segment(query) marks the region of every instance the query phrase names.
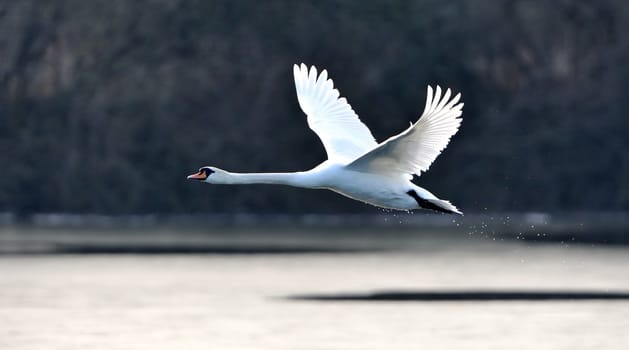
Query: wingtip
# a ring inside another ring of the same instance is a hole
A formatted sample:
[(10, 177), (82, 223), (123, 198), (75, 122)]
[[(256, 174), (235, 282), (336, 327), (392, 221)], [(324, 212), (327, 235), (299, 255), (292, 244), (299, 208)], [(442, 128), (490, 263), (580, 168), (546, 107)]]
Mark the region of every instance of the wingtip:
[(436, 87), (435, 94), (435, 100), (438, 101), (441, 97), (442, 90), (440, 86), (441, 85), (437, 85)]
[(317, 76), (317, 70), (316, 66), (312, 65), (310, 68), (308, 76), (308, 80), (315, 82), (316, 82)]
[(454, 101), (454, 104), (458, 103), (460, 100), (462, 96), (460, 92), (456, 94), (452, 100)]
[(427, 88), (426, 101), (424, 110), (422, 113), (422, 115), (424, 115), (428, 113), (431, 110), (433, 101), (433, 94), (434, 94), (432, 86), (428, 85)]
[(293, 65), (293, 72), (295, 77), (304, 76), (306, 80), (310, 80), (314, 82), (318, 82), (320, 81), (324, 82), (329, 80), (328, 73), (327, 69), (324, 69), (319, 72), (315, 65), (308, 67), (305, 63), (301, 62), (303, 63)]
[(324, 69), (319, 73), (318, 82), (326, 82), (328, 79), (328, 73), (326, 69)]

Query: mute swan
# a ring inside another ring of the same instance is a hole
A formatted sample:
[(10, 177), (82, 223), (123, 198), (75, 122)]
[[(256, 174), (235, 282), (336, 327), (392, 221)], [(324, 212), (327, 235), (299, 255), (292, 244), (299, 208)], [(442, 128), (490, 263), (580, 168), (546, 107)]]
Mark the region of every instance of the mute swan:
[(460, 93), (452, 98), (450, 88), (443, 93), (438, 85), (435, 90), (428, 86), (425, 109), (417, 122), (401, 133), (378, 144), (367, 127), (362, 123), (345, 98), (340, 97), (325, 69), (318, 76), (316, 67), (312, 66), (309, 71), (304, 63), (294, 66), (294, 78), (299, 105), (307, 117), (308, 125), (320, 138), (326, 151), (328, 159), (311, 170), (291, 173), (233, 173), (214, 167), (206, 166), (186, 178), (214, 184), (279, 184), (305, 188), (328, 189), (353, 199), (380, 207), (407, 211), (422, 208), (448, 213), (463, 214), (448, 201), (439, 199), (433, 194), (411, 182), (412, 175), (426, 171), (434, 160), (447, 145), (460, 126), (463, 103), (459, 103)]

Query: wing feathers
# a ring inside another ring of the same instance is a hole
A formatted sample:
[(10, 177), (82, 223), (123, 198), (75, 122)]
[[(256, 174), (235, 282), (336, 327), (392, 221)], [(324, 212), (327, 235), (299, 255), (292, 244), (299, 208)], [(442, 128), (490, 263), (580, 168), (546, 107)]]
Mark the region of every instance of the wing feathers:
[(438, 86), (434, 90), (429, 86), (427, 90), (426, 106), (422, 115), (417, 122), (400, 134), (390, 138), (371, 151), (365, 154), (347, 166), (359, 171), (372, 171), (393, 176), (417, 174), (427, 170), (435, 159), (447, 145), (451, 137), (457, 132), (460, 125), (463, 103), (459, 103), (461, 95), (457, 94), (451, 99), (452, 92), (448, 88), (442, 96), (442, 89)]
[(348, 163), (348, 167), (360, 171), (371, 171), (394, 176), (416, 174), (426, 171), (449, 142), (450, 138), (457, 132), (461, 122), (460, 118), (463, 105), (460, 92), (453, 97), (450, 88), (443, 91), (439, 85), (434, 89), (428, 85), (425, 107), (421, 117), (405, 131), (378, 145), (369, 130), (360, 120), (347, 101), (334, 86), (333, 81), (329, 77), (326, 69), (319, 74), (314, 66), (309, 69), (304, 63), (293, 67), (296, 88), (299, 104), (306, 115), (309, 126), (320, 138), (330, 159)]
[(367, 151), (376, 147), (376, 143), (368, 128), (362, 123), (345, 98), (339, 98), (340, 94), (338, 90), (334, 88), (333, 81), (328, 78), (328, 72), (324, 69), (319, 75), (314, 65), (310, 69), (303, 63), (299, 66), (295, 65), (293, 69), (298, 100), (301, 108), (306, 115), (309, 126), (320, 138), (330, 159), (348, 163)]

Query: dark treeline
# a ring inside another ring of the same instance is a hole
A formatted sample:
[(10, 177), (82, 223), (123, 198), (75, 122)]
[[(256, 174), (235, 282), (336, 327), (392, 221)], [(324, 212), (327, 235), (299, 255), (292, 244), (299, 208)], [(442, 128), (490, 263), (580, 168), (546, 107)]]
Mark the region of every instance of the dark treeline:
[(387, 1), (266, 1), (257, 6), (237, 1), (176, 0), (10, 1), (0, 1), (0, 211), (25, 213), (59, 211), (112, 213), (227, 212), (364, 212), (377, 210), (329, 192), (265, 186), (219, 187), (187, 182), (185, 176), (205, 164), (236, 171), (293, 171), (307, 169), (323, 161), (326, 154), (298, 106), (292, 79), (292, 64), (302, 62), (327, 68), (338, 87), (379, 141), (406, 128), (423, 110), (426, 84), (440, 84), (462, 92), (465, 104), (462, 129), (419, 183), (468, 211), (497, 210), (629, 210), (629, 7), (626, 0), (578, 1), (457, 0)]

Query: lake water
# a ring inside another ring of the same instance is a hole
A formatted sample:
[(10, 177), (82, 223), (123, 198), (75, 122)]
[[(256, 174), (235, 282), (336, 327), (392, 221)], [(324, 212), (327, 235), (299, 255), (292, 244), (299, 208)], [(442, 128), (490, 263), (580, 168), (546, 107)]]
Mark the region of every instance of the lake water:
[[(600, 296), (629, 291), (629, 248), (570, 245), (557, 243), (537, 244), (464, 237), (396, 239), (406, 235), (399, 234), (385, 243), (353, 236), (353, 240), (333, 239), (336, 247), (360, 246), (361, 250), (294, 249), (294, 245), (283, 251), (225, 249), (230, 237), (221, 238), (221, 249), (208, 249), (202, 254), (56, 254), (0, 255), (0, 349), (291, 349), (629, 349), (629, 297), (618, 300), (573, 300), (568, 293), (592, 292)], [(383, 292), (407, 298), (403, 301), (374, 300), (370, 296)], [(484, 292), (483, 296), (461, 300), (451, 297), (452, 293), (465, 293)], [(528, 300), (540, 292), (556, 295), (559, 300)], [(313, 247), (322, 240), (296, 239), (292, 243)], [(241, 246), (246, 232), (234, 237), (235, 246)], [(205, 240), (206, 247), (218, 244)], [(444, 300), (431, 300), (434, 295)], [(372, 249), (386, 245), (384, 250)]]

